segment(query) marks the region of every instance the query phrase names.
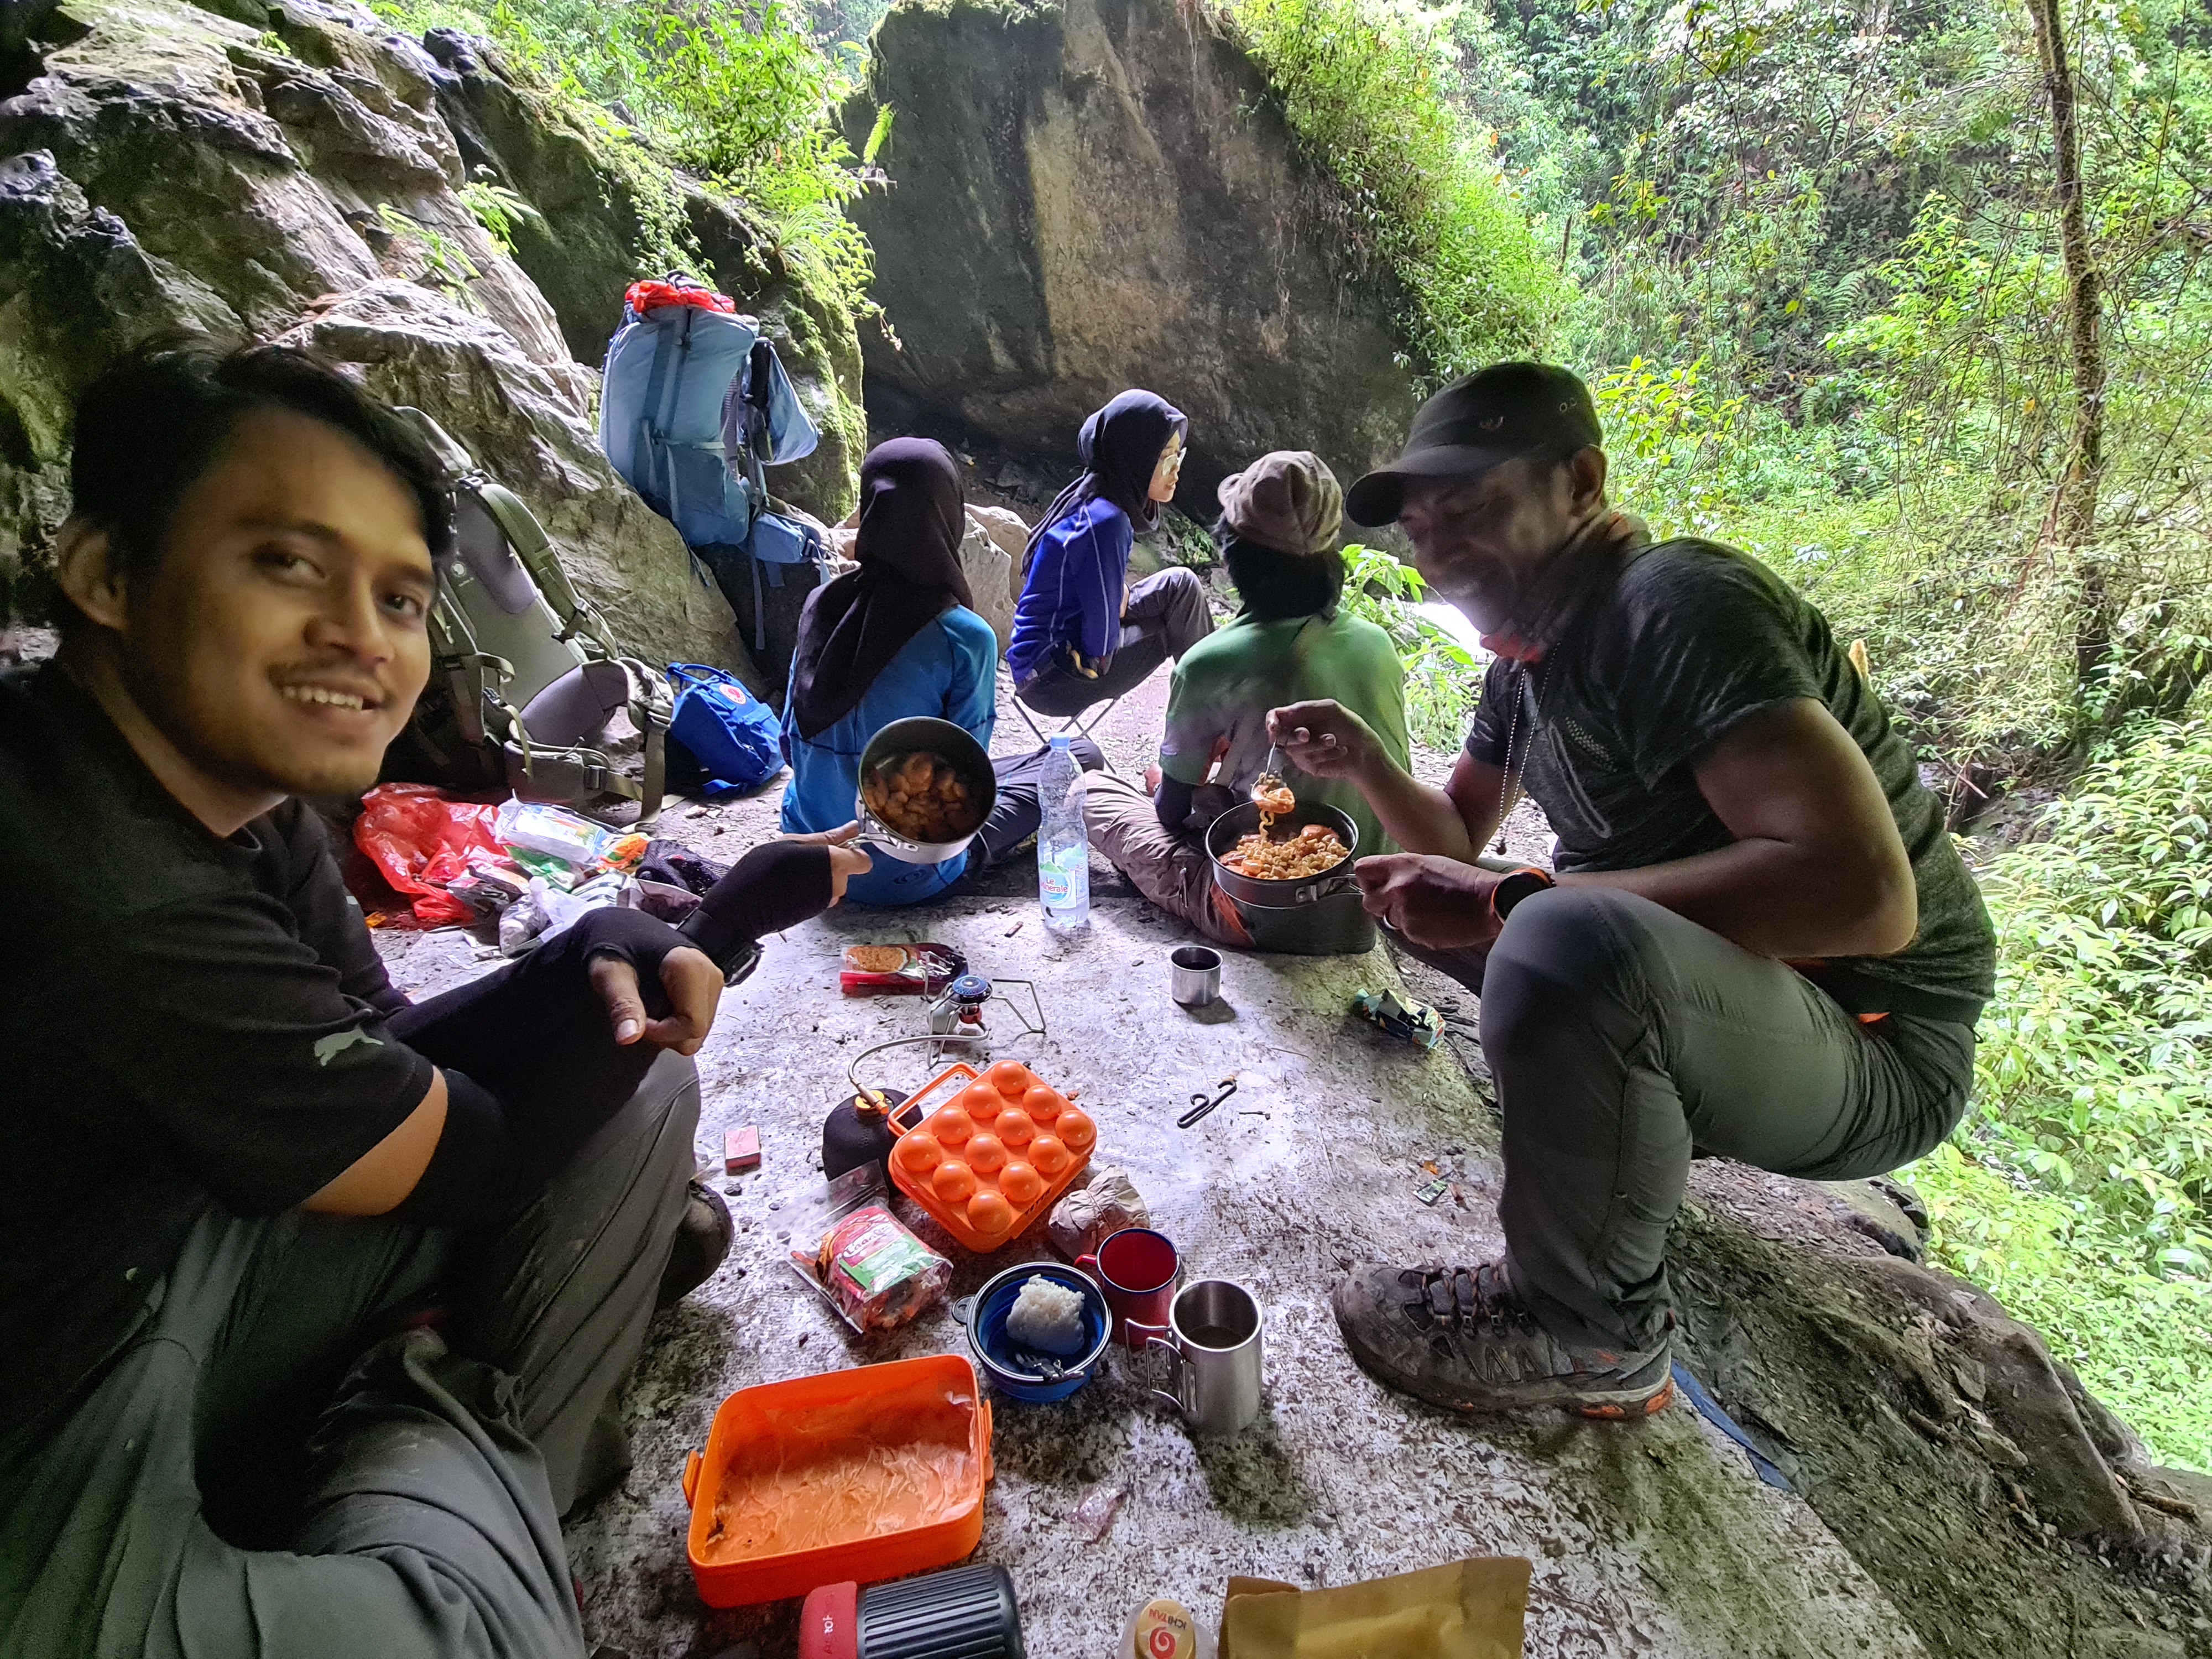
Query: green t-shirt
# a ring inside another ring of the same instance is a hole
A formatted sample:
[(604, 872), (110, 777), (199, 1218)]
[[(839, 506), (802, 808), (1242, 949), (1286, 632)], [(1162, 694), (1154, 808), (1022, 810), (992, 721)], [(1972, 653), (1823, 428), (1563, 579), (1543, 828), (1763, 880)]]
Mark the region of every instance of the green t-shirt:
[[(1376, 625), (1339, 611), (1263, 623), (1242, 614), (1184, 653), (1173, 672), (1160, 763), (1166, 776), (1193, 786), (1206, 782), (1218, 749), (1222, 751), (1220, 771), (1211, 779), (1243, 797), (1265, 768), (1271, 747), (1265, 720), (1269, 708), (1306, 699), (1333, 698), (1365, 720), (1401, 767), (1409, 763), (1402, 665), (1387, 634)], [(1358, 829), (1360, 854), (1395, 850), (1358, 790), (1349, 781), (1317, 779), (1292, 770), (1288, 780), (1300, 799), (1324, 802), (1346, 812)]]

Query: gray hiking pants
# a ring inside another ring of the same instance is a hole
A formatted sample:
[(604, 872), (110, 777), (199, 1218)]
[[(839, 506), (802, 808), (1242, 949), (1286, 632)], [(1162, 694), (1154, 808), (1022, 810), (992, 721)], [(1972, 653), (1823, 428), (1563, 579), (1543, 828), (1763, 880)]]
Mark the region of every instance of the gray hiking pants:
[[(586, 1647), (557, 1516), (621, 1476), (629, 1459), (617, 1396), (640, 1351), (685, 1199), (700, 1099), (690, 1062), (663, 1054), (633, 1096), (532, 1202), (499, 1229), (466, 1234), (379, 1219), (289, 1213), (244, 1220), (212, 1203), (194, 1226), (148, 1322), (55, 1431), (0, 1460), (0, 1659), (151, 1655), (179, 1659), (579, 1659)], [(434, 1302), (445, 1309), (442, 1326), (376, 1336)]]
[(1558, 888), (1521, 902), (1487, 953), (1428, 951), (1395, 942), (1480, 993), (1480, 1036), (1503, 1107), (1505, 1183), (1499, 1207), (1512, 1283), (1554, 1336), (1607, 1349), (1647, 1350), (1662, 1340), (1672, 1301), (1664, 1259), (1668, 1229), (1684, 1194), (1692, 1152), (1720, 1154), (1774, 1172), (1832, 1181), (1885, 1173), (1933, 1149), (1963, 1115), (1972, 1077), (1974, 1032), (1966, 1024), (1894, 1014), (1865, 1025), (1802, 975), (1641, 897), (1588, 888)]
[(1121, 643), (1096, 678), (1084, 678), (1054, 659), (1017, 691), (1021, 701), (1039, 714), (1059, 718), (1075, 718), (1094, 705), (1121, 696), (1145, 681), (1165, 660), (1176, 659), (1211, 632), (1212, 625), (1202, 580), (1188, 568), (1173, 566), (1133, 585), (1124, 611)]

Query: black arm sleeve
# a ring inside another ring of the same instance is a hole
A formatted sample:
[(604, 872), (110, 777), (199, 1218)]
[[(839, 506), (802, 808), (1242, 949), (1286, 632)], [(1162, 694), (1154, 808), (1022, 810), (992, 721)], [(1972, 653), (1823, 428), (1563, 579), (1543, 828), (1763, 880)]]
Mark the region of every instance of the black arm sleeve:
[(681, 927), (682, 934), (727, 971), (748, 958), (757, 940), (822, 913), (832, 898), (830, 848), (818, 843), (771, 842), (750, 850), (708, 893)]
[(659, 963), (684, 940), (672, 927), (639, 912), (611, 908), (593, 910), (515, 964), (410, 1009), (395, 1021), (395, 1032), (440, 1067), (447, 1086), (447, 1117), (429, 1164), (393, 1214), (405, 1220), (444, 1226), (471, 1226), (500, 1219), (542, 1187), (629, 1099), (659, 1051), (643, 1042), (619, 1046), (613, 1041), (604, 1004), (589, 981), (589, 963), (602, 957), (616, 957), (634, 967), (647, 1015), (665, 1018), (671, 1007), (659, 980)]
[(478, 1224), (511, 1212), (558, 1167), (557, 1162), (538, 1171), (528, 1142), (516, 1135), (506, 1110), (494, 1096), (459, 1072), (445, 1071), (447, 1115), (431, 1160), (405, 1199), (390, 1214), (398, 1219), (430, 1225), (458, 1227)]
[(1154, 799), (1156, 815), (1163, 826), (1179, 834), (1182, 832), (1192, 809), (1194, 790), (1194, 786), (1163, 775), (1158, 791)]

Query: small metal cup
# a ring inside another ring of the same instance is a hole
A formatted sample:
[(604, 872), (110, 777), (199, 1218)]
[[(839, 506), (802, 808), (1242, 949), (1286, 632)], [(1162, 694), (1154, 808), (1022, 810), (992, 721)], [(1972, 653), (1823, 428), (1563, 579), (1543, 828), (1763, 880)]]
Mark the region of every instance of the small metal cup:
[(1232, 1435), (1249, 1425), (1261, 1413), (1263, 1378), (1262, 1319), (1258, 1302), (1246, 1287), (1224, 1279), (1201, 1279), (1185, 1285), (1172, 1303), (1167, 1331), (1131, 1323), (1132, 1334), (1143, 1331), (1146, 1357), (1155, 1349), (1168, 1355), (1173, 1373), (1171, 1390), (1152, 1389), (1155, 1397), (1175, 1407), (1195, 1432)]
[(1220, 989), (1221, 957), (1218, 951), (1205, 946), (1183, 946), (1171, 952), (1173, 1000), (1186, 1007), (1201, 1007), (1218, 999)]

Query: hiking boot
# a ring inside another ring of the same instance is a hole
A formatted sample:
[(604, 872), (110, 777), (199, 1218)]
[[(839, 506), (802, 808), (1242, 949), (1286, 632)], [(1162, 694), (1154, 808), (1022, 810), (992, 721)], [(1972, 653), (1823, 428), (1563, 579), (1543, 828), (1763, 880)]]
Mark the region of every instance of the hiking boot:
[(708, 1280), (720, 1267), (732, 1242), (734, 1228), (728, 1207), (721, 1196), (696, 1178), (689, 1182), (686, 1206), (675, 1236), (656, 1299), (656, 1309), (666, 1309)]
[(1513, 1291), (1502, 1261), (1467, 1268), (1401, 1268), (1374, 1263), (1358, 1263), (1333, 1294), (1333, 1304), (1347, 1346), (1358, 1364), (1386, 1384), (1448, 1409), (1473, 1413), (1555, 1406), (1601, 1419), (1641, 1418), (1658, 1412), (1671, 1399), (1670, 1339), (1645, 1352), (1619, 1352), (1566, 1344), (1547, 1334)]

